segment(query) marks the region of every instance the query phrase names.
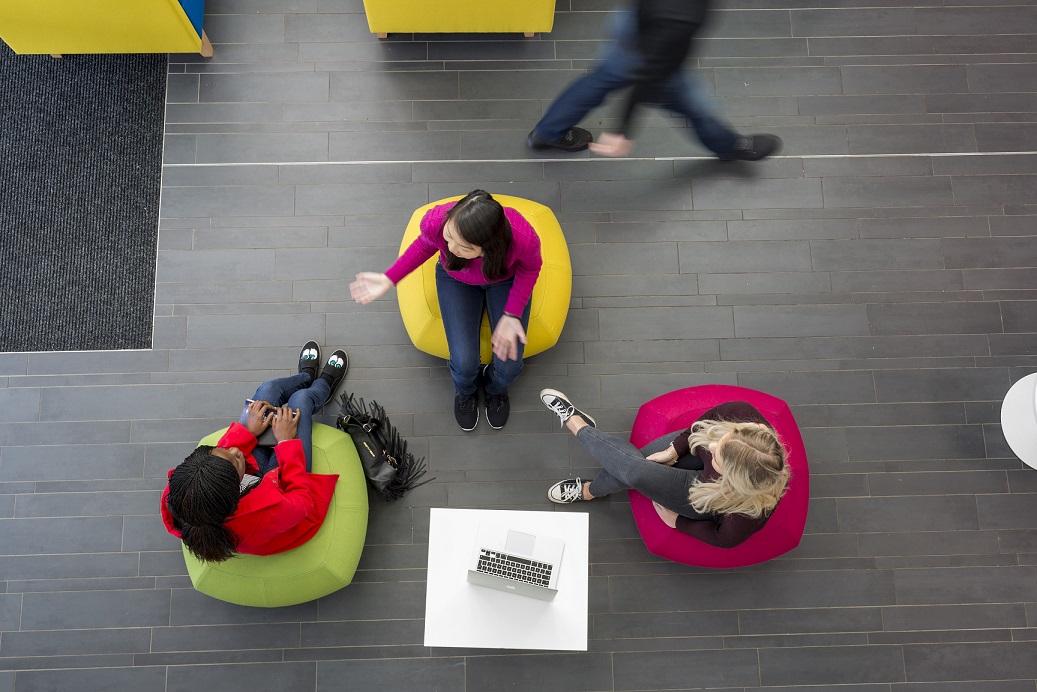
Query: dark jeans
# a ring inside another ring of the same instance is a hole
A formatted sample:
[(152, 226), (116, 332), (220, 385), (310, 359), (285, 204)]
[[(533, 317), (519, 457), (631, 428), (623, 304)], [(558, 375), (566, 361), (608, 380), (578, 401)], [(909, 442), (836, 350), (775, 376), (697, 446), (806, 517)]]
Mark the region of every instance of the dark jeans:
[[(484, 308), (489, 314), (491, 331), (501, 319), (514, 279), (483, 285), (466, 284), (451, 277), (439, 262), (436, 268), (437, 293), (450, 354), (449, 366), (456, 392), (462, 395), (474, 395), (477, 390), (477, 377), (480, 364), (480, 332)], [(506, 390), (522, 370), (524, 345), (519, 341), (517, 359), (505, 361), (494, 355), (487, 371), (486, 394), (495, 396)], [(531, 302), (528, 301), (520, 321), (524, 330), (528, 330)]]
[(607, 434), (590, 425), (579, 430), (577, 438), (603, 468), (589, 485), (589, 491), (593, 496), (598, 497), (629, 489), (635, 489), (650, 499), (682, 516), (699, 520), (713, 518), (695, 511), (688, 502), (688, 491), (699, 475), (698, 470), (687, 467), (695, 462), (687, 457), (678, 461), (679, 466), (668, 466), (645, 459), (647, 455), (666, 449), (675, 437), (674, 432), (664, 435), (640, 450), (625, 441)]
[[(260, 385), (252, 398), (257, 401), (266, 401), (275, 406), (287, 405), (300, 411), (297, 429), (297, 437), (302, 442), (306, 463), (306, 470), (310, 471), (312, 467), (312, 418), (330, 394), (330, 388), (327, 382), (318, 377), (311, 385), (309, 374), (304, 372), (291, 376), (270, 380)], [(263, 447), (257, 446), (253, 453), (261, 476), (277, 466), (277, 461), (273, 447)], [(247, 418), (247, 404), (239, 421), (244, 424)]]
[[(631, 10), (617, 14), (613, 21), (613, 41), (601, 57), (600, 61), (589, 73), (572, 84), (552, 103), (547, 112), (534, 129), (537, 134), (549, 140), (561, 139), (567, 130), (577, 124), (590, 111), (600, 105), (610, 93), (633, 85), (635, 70), (641, 60), (636, 47), (637, 11)], [(665, 80), (651, 97), (650, 102), (686, 117), (703, 145), (718, 155), (730, 153), (738, 144), (738, 134), (727, 126), (715, 115), (709, 94), (679, 69)]]

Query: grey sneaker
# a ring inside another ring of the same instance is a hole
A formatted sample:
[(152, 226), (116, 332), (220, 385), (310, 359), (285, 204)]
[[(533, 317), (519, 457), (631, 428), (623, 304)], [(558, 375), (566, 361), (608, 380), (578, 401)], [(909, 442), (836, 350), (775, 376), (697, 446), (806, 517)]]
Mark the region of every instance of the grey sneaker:
[(555, 503), (562, 504), (566, 504), (581, 501), (585, 501), (583, 497), (583, 480), (578, 477), (576, 478), (563, 480), (550, 487), (547, 494), (549, 500)]
[(572, 415), (578, 415), (592, 427), (596, 427), (596, 422), (592, 417), (574, 406), (566, 395), (557, 390), (546, 388), (540, 392), (540, 397), (545, 406), (558, 415), (562, 426)]

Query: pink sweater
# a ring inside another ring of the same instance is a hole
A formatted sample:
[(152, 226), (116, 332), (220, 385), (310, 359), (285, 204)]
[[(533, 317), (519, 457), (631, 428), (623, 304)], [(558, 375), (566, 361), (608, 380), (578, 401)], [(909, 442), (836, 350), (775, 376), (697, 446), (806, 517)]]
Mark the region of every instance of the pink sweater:
[[(539, 238), (530, 224), (515, 209), (505, 208), (504, 212), (512, 228), (512, 242), (507, 254), (505, 265), (507, 275), (499, 281), (515, 278), (505, 306), (505, 312), (521, 316), (529, 300), (542, 266)], [(439, 261), (445, 267), (444, 258), (448, 248), (442, 232), (447, 213), (454, 205), (455, 201), (431, 208), (420, 221), (420, 234), (407, 249), (385, 273), (394, 285), (420, 266), (437, 252), (441, 253)], [(481, 257), (469, 261), (461, 271), (447, 273), (453, 278), (463, 283), (478, 285), (490, 283), (483, 274)]]

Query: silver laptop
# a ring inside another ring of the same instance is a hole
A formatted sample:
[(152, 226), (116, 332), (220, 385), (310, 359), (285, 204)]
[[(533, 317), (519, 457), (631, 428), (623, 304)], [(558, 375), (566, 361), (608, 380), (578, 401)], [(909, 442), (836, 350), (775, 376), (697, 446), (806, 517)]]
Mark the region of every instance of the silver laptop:
[(556, 594), (565, 542), (556, 537), (530, 533), (491, 523), (483, 523), (480, 527), (469, 565), (468, 579), (470, 583), (543, 600), (553, 600)]

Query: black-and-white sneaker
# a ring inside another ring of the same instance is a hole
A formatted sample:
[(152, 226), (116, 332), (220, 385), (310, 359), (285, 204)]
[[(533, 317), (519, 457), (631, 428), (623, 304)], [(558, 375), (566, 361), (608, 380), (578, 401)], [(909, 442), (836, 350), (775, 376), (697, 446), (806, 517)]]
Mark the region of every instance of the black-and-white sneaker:
[(308, 372), (311, 377), (311, 383), (315, 381), (318, 376), (318, 370), (321, 359), (320, 348), (316, 341), (310, 340), (302, 347), (299, 356), (298, 373)]
[(348, 355), (344, 350), (338, 349), (331, 355), (321, 371), (320, 378), (325, 380), (329, 386), (330, 392), (327, 399), (324, 403), (325, 405), (334, 398), (336, 390), (343, 380), (348, 370)]
[(586, 423), (592, 427), (596, 427), (596, 422), (592, 417), (574, 406), (566, 395), (557, 390), (546, 388), (540, 392), (540, 397), (545, 406), (558, 415), (563, 426), (568, 419), (574, 415), (580, 416)]
[(585, 501), (583, 497), (583, 480), (578, 477), (571, 479), (567, 479), (559, 482), (550, 487), (547, 494), (549, 500), (555, 503), (562, 504), (566, 504), (581, 501)]
[(455, 394), (454, 409), (455, 418), (460, 428), (466, 432), (474, 430), (478, 423), (479, 419), (479, 412), (478, 399), (477, 395), (467, 395)]
[(504, 427), (510, 415), (510, 400), (507, 389), (496, 395), (492, 395), (485, 392), (485, 387), (487, 383), (486, 371), (490, 365), (482, 364), (479, 369), (478, 386), (483, 391), (487, 422), (493, 429), (498, 430)]

